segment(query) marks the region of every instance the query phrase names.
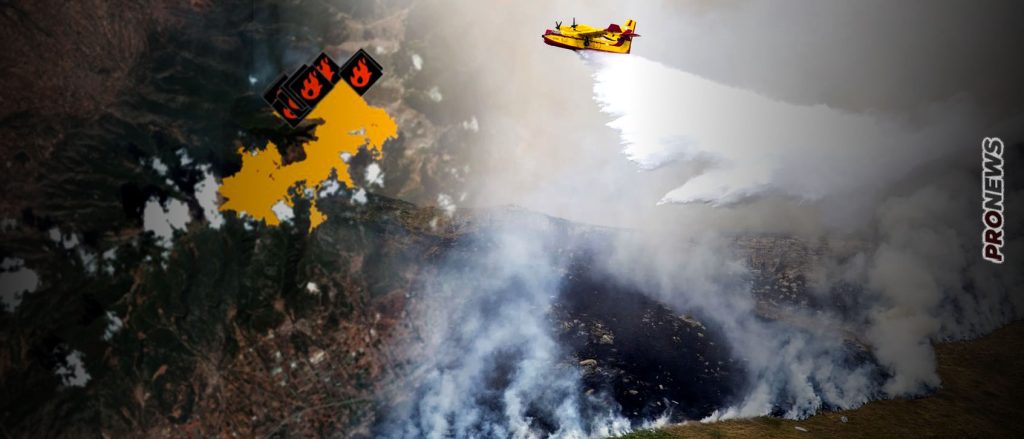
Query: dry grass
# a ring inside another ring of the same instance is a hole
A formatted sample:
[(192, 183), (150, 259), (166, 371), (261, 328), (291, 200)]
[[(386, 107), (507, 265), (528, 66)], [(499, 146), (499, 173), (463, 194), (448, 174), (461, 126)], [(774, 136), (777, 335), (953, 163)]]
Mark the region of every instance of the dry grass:
[[(632, 439), (725, 438), (801, 438), (824, 437), (863, 438), (896, 437), (935, 438), (987, 438), (1020, 437), (1024, 434), (1024, 403), (1019, 402), (1020, 395), (1024, 394), (1024, 353), (1020, 349), (1024, 344), (1024, 322), (1016, 322), (977, 340), (939, 344), (936, 348), (943, 388), (933, 394), (919, 399), (875, 401), (855, 410), (823, 413), (802, 421), (762, 418), (705, 424), (696, 423), (672, 426), (659, 430), (638, 432), (625, 436)], [(848, 418), (847, 424), (840, 421), (841, 415)], [(795, 430), (798, 426), (808, 431)]]

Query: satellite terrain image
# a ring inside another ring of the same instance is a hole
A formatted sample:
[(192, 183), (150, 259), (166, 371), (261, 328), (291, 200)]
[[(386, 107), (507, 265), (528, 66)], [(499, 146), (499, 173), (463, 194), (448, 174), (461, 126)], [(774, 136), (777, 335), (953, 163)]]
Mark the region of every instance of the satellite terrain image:
[(1024, 2), (728, 0), (724, 1), (160, 0), (0, 1), (0, 395), (0, 439), (11, 438), (930, 438), (1016, 438), (1024, 436), (1024, 186), (1021, 149), (1024, 144)]

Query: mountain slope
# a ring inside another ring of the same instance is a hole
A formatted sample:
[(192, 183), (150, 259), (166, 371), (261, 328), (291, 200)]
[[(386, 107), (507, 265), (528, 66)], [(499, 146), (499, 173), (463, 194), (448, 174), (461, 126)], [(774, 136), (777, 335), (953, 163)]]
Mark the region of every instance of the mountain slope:
[[(1024, 419), (1020, 415), (1018, 396), (1024, 389), (1024, 378), (1020, 373), (1024, 365), (1024, 355), (1019, 348), (1024, 340), (1024, 322), (1018, 321), (976, 340), (943, 343), (935, 346), (943, 387), (934, 394), (919, 399), (874, 401), (854, 410), (822, 413), (802, 421), (793, 421), (767, 417), (705, 424), (695, 423), (639, 432), (624, 436), (633, 439), (656, 438), (797, 438), (820, 437), (869, 438), (891, 437), (970, 438), (1018, 437), (1024, 429)], [(844, 415), (849, 422), (841, 422)]]

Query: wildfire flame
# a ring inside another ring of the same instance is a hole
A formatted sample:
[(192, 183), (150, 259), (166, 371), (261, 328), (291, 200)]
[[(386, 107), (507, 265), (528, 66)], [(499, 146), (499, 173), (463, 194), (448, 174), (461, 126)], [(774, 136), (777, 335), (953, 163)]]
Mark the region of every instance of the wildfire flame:
[(358, 62), (356, 67), (353, 68), (351, 77), (350, 78), (350, 82), (354, 87), (361, 88), (367, 85), (371, 77), (371, 73), (366, 64), (365, 58), (361, 58)]
[(320, 82), (316, 76), (315, 72), (311, 71), (308, 76), (303, 82), (303, 88), (301, 92), (302, 96), (306, 100), (313, 100), (319, 97), (322, 89)]

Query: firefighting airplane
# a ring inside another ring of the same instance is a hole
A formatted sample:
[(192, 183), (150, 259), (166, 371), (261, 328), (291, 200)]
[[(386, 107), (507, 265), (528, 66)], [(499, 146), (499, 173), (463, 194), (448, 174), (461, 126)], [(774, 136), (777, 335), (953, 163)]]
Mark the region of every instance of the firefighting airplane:
[(575, 51), (580, 50), (592, 50), (615, 53), (630, 53), (632, 38), (641, 36), (634, 33), (636, 22), (628, 18), (622, 27), (613, 23), (603, 30), (582, 24), (577, 24), (574, 17), (572, 26), (563, 26), (561, 22), (556, 22), (555, 29), (547, 29), (542, 37), (545, 44)]

